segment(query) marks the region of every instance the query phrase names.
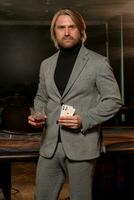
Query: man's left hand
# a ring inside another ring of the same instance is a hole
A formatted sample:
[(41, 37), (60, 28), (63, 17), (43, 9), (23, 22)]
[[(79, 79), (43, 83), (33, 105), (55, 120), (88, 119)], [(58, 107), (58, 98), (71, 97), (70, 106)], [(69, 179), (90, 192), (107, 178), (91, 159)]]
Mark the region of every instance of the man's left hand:
[(72, 116), (61, 116), (58, 121), (59, 124), (65, 126), (69, 128), (76, 129), (80, 128), (82, 124), (81, 120), (79, 115), (74, 115)]

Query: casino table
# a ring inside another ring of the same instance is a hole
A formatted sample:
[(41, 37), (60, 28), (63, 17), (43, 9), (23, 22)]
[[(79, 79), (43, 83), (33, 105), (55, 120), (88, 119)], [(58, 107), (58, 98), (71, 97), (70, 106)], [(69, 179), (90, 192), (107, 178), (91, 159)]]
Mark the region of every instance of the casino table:
[[(11, 200), (11, 166), (12, 162), (16, 162), (27, 161), (25, 162), (37, 161), (38, 157), (40, 144), (41, 136), (41, 132), (31, 133), (22, 133), (12, 132), (4, 130), (1, 130), (0, 133), (0, 183), (1, 181), (0, 186), (2, 189), (5, 196), (5, 200)], [(102, 130), (106, 151), (105, 155), (108, 154), (112, 154), (116, 153), (116, 156), (123, 153), (128, 154), (130, 154), (134, 152), (134, 127), (103, 127)]]

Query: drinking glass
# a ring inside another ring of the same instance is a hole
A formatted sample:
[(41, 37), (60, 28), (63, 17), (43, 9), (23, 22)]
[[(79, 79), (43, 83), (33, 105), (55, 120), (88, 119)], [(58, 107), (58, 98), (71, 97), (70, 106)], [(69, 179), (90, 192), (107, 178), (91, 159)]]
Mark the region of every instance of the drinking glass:
[(31, 116), (35, 119), (36, 122), (37, 120), (38, 124), (40, 122), (44, 123), (46, 118), (45, 116), (46, 116), (44, 109), (45, 108), (43, 108), (38, 111), (35, 110), (34, 107), (30, 107)]

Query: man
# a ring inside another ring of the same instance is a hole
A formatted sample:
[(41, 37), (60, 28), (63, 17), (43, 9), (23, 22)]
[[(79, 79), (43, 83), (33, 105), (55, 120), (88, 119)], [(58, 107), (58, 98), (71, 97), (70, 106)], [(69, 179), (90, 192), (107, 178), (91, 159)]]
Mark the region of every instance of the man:
[[(58, 52), (42, 62), (40, 72), (40, 80), (38, 90), (34, 102), (35, 110), (39, 111), (42, 106), (46, 114), (42, 141), (40, 151), (40, 155), (37, 168), (36, 185), (36, 200), (57, 200), (59, 193), (66, 176), (69, 178), (69, 184), (70, 200), (92, 200), (92, 184), (96, 160), (99, 157), (102, 150), (102, 138), (100, 134), (100, 124), (109, 119), (118, 111), (121, 106), (121, 102), (119, 90), (111, 68), (108, 63), (106, 58), (84, 47), (84, 43), (86, 39), (86, 35), (85, 31), (86, 27), (85, 23), (81, 15), (75, 11), (68, 9), (60, 9), (54, 16), (51, 25), (51, 37), (58, 51)], [(38, 127), (42, 126), (42, 121), (36, 121), (33, 116), (29, 116), (29, 123), (33, 126)]]

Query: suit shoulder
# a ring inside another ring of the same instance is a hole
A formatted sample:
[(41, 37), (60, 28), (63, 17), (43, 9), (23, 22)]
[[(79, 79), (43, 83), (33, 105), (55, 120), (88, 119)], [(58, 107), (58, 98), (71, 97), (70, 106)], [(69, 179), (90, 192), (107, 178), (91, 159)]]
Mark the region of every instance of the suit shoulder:
[(108, 59), (106, 57), (92, 50), (86, 48), (89, 54), (89, 57), (92, 57), (92, 59), (103, 60)]
[(98, 69), (102, 70), (106, 70), (106, 68), (111, 68), (110, 63), (109, 65), (109, 61), (107, 57), (100, 54), (94, 51), (87, 48), (85, 48), (86, 55), (88, 58), (88, 64), (89, 62), (91, 66), (92, 63), (93, 68), (97, 70), (98, 72)]
[(58, 56), (59, 52), (59, 51), (55, 53), (49, 57), (45, 59), (41, 62), (41, 65), (46, 65), (44, 64), (50, 63)]

